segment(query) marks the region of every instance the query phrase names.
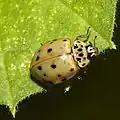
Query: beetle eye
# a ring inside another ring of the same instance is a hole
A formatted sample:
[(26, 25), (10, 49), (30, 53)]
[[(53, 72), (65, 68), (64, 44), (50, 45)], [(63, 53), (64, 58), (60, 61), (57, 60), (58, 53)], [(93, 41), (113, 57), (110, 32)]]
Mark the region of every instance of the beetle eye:
[(93, 53), (92, 52), (91, 57), (95, 57), (96, 55), (97, 54)]
[(87, 50), (89, 54), (90, 53), (94, 53), (95, 51), (93, 47), (89, 46)]
[(95, 51), (94, 47), (90, 46), (88, 46), (87, 50), (89, 59), (90, 58), (94, 58), (92, 57), (96, 56), (96, 49)]

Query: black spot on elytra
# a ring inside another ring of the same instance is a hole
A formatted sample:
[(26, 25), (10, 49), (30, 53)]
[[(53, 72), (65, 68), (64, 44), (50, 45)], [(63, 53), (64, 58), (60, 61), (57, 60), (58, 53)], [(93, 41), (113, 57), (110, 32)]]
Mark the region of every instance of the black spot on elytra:
[(80, 46), (83, 47), (83, 45)]
[(81, 61), (81, 58), (76, 58), (77, 61)]
[(62, 41), (66, 41), (68, 40), (64, 40)]
[(46, 51), (49, 52), (53, 51), (52, 50), (52, 48), (50, 48)]
[(57, 65), (53, 64), (50, 66), (54, 69), (57, 67), (55, 66)]
[(57, 76), (59, 77), (63, 76), (59, 74)]
[(56, 39), (52, 40), (54, 41), (58, 40)]
[(82, 66), (85, 66), (85, 63), (83, 63)]
[(80, 41), (77, 41), (77, 43), (80, 43)]
[(82, 48), (79, 48), (78, 51), (82, 51)]
[(83, 57), (83, 53), (80, 53), (79, 56), (82, 57)]
[(40, 66), (36, 67), (40, 70), (42, 70), (42, 67)]
[(78, 48), (77, 43), (75, 46), (74, 44), (74, 49)]
[(83, 57), (84, 60), (86, 60), (86, 57)]
[(67, 79), (65, 78), (60, 81), (65, 81)]
[(38, 55), (36, 58), (36, 61), (40, 59), (40, 57)]
[(53, 41), (52, 39), (52, 42), (49, 43), (51, 44), (58, 39), (54, 39)]
[(40, 48), (38, 51), (39, 54), (40, 50)]
[(74, 71), (74, 68), (71, 68), (70, 71)]
[(45, 72), (43, 75), (46, 76)]

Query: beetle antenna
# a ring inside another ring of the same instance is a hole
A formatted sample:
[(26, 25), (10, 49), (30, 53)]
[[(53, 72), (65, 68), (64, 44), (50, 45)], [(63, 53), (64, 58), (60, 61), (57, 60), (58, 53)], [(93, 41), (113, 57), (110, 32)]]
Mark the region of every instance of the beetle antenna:
[(92, 27), (88, 27), (87, 34), (88, 35), (89, 35), (90, 29)]
[(96, 41), (97, 36), (94, 37), (94, 42), (93, 47), (96, 48), (95, 43), (95, 39)]
[(89, 38), (90, 34), (90, 28), (92, 27), (88, 27), (87, 33), (83, 35), (80, 35), (76, 37), (76, 40), (80, 40), (80, 37), (82, 39), (83, 38), (84, 39), (85, 38), (84, 42), (87, 42)]
[(84, 39), (84, 42), (87, 42), (89, 38), (91, 30), (90, 32), (90, 28), (92, 27), (88, 27), (87, 33), (86, 36), (87, 36), (85, 41)]
[(98, 48), (96, 46), (95, 41), (97, 37), (96, 35), (94, 38), (94, 41), (93, 46), (96, 50), (97, 55), (98, 53)]

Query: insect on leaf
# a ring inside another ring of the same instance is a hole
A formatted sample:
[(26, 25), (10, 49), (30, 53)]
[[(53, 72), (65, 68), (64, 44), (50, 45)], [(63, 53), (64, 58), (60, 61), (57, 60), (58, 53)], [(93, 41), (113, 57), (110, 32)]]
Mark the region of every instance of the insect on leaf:
[[(115, 16), (116, 6), (117, 0), (8, 0), (0, 0), (0, 104), (9, 106), (10, 110), (15, 118), (16, 108), (17, 104), (27, 97), (38, 92), (42, 92), (43, 89), (32, 81), (29, 74), (29, 66), (33, 55), (36, 50), (40, 47), (40, 43), (44, 43), (50, 40), (62, 37), (63, 38), (69, 38), (73, 40), (75, 39), (75, 37), (81, 34), (85, 34), (88, 28), (91, 27), (90, 41), (93, 42), (94, 37), (97, 36), (96, 42), (96, 46), (97, 46), (100, 52), (107, 48), (115, 48), (114, 43), (110, 40), (112, 39)], [(19, 108), (16, 110), (19, 111)]]

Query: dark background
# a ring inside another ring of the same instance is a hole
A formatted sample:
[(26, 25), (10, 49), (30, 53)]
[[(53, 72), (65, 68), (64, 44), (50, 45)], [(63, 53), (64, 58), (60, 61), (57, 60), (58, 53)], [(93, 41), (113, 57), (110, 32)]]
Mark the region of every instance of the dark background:
[[(117, 27), (116, 25), (114, 29), (115, 31), (113, 40), (117, 46), (117, 50), (106, 50), (106, 54), (104, 56), (105, 60), (97, 58), (94, 61), (94, 62), (89, 65), (87, 72), (83, 79), (83, 80), (74, 81), (73, 84), (72, 90), (66, 94), (63, 94), (65, 93), (59, 91), (59, 88), (56, 92), (56, 90), (51, 91), (50, 93), (45, 95), (37, 94), (36, 96), (32, 96), (28, 99), (25, 100), (18, 105), (18, 113), (17, 111), (15, 120), (56, 120), (54, 119), (61, 120), (109, 120), (119, 120), (120, 118), (120, 50), (120, 17), (120, 2), (118, 2), (117, 7), (116, 19)], [(13, 120), (12, 116), (7, 106), (0, 106), (0, 120)]]

